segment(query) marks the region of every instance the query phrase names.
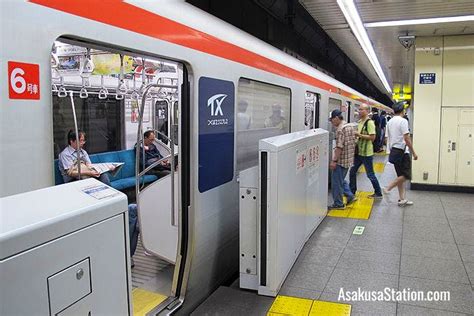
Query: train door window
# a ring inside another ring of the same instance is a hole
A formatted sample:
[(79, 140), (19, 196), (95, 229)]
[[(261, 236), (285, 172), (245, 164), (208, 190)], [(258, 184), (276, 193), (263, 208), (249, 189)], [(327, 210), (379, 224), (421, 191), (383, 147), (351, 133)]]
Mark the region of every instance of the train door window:
[(345, 106), (343, 106), (343, 110), (340, 110), (343, 112), (344, 116), (345, 119), (347, 123), (350, 123), (351, 121), (351, 103), (350, 101), (346, 101), (345, 104)]
[[(118, 50), (79, 43), (66, 38), (55, 42), (51, 56), (53, 127), (55, 158), (67, 145), (67, 131), (75, 129), (75, 123), (87, 136), (87, 142), (84, 146), (90, 157), (92, 163), (121, 162), (125, 164), (115, 173), (108, 173), (111, 186), (121, 190), (128, 195), (130, 203), (137, 203), (140, 232), (138, 239), (138, 246), (134, 256), (140, 263), (132, 271), (132, 287), (141, 287), (146, 283), (147, 287), (157, 285), (155, 291), (167, 296), (174, 291), (171, 287), (177, 286), (173, 279), (174, 265), (180, 266), (177, 247), (181, 229), (179, 225), (178, 206), (182, 201), (178, 184), (183, 185), (183, 178), (188, 179), (189, 165), (183, 168), (175, 163), (175, 169), (159, 158), (173, 160), (181, 159), (176, 140), (172, 146), (167, 139), (177, 140), (179, 126), (180, 92), (184, 84), (185, 71), (183, 65), (172, 61), (138, 54), (124, 53)], [(136, 147), (144, 151), (152, 148), (151, 143), (155, 145), (161, 156), (150, 166), (146, 164), (136, 173)], [(140, 122), (143, 131), (153, 130), (156, 138), (154, 142), (136, 145)], [(55, 166), (57, 184), (62, 183), (63, 179), (59, 170), (59, 166)], [(146, 186), (135, 187), (136, 179), (140, 176)], [(181, 169), (186, 170), (186, 176), (181, 178)], [(147, 167), (151, 170), (142, 170)]]
[[(328, 109), (330, 114), (335, 109), (341, 110), (342, 105), (342, 101), (338, 99), (333, 98), (329, 98), (329, 105)], [(330, 141), (331, 150), (335, 148), (335, 134), (336, 130), (332, 124), (328, 120), (329, 141)], [(329, 151), (332, 152), (332, 151), (333, 150)]]
[(340, 99), (330, 98), (329, 99), (329, 113), (336, 109), (341, 110), (342, 106), (342, 101)]
[(305, 129), (311, 129), (319, 127), (319, 116), (320, 94), (308, 91), (307, 91), (305, 95), (305, 119), (304, 126), (305, 124)]
[(354, 104), (353, 116), (353, 120), (351, 121), (356, 122), (359, 120), (359, 110), (360, 104)]
[[(167, 136), (169, 136), (169, 101), (167, 100), (158, 100), (155, 104), (155, 129)], [(159, 134), (158, 139), (167, 144), (168, 142), (163, 135)]]
[(261, 139), (288, 133), (290, 129), (291, 89), (248, 79), (240, 78), (238, 86), (238, 102), (236, 118), (237, 124), (237, 146), (236, 150), (237, 156), (237, 171), (243, 170), (258, 164), (258, 141)]

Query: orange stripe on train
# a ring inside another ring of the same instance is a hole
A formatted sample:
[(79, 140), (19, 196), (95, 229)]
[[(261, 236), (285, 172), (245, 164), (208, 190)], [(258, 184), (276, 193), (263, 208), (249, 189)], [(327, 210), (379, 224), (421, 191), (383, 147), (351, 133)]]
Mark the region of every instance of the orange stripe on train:
[[(205, 33), (143, 9), (119, 0), (98, 1), (94, 0), (64, 0), (60, 1), (54, 0), (30, 0), (30, 2), (110, 25), (169, 42), (230, 60), (314, 86), (329, 91), (336, 92), (356, 100), (361, 98), (325, 82), (293, 69), (267, 58)], [(149, 27), (153, 25), (160, 26), (155, 28)]]

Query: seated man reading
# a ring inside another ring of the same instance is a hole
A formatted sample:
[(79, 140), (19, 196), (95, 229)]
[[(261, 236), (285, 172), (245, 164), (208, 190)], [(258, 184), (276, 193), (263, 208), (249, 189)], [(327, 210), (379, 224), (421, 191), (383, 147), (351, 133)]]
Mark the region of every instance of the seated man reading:
[[(140, 150), (140, 163), (144, 162), (144, 168), (148, 167), (157, 161), (163, 158), (163, 157), (154, 143), (155, 139), (155, 133), (150, 130), (144, 133), (144, 152), (145, 156), (143, 160), (143, 150)], [(154, 173), (159, 176), (163, 176), (169, 174), (170, 168), (170, 162), (166, 159), (165, 159), (152, 169)]]
[[(76, 134), (72, 129), (68, 133), (68, 145), (59, 155), (59, 161), (58, 166), (65, 183), (71, 182), (79, 179), (78, 160), (80, 161), (80, 170), (81, 178), (85, 178), (94, 177), (105, 184), (110, 185), (110, 181), (108, 175), (105, 173), (100, 174), (99, 172), (92, 168), (92, 166), (88, 153), (82, 148), (86, 141), (84, 132), (79, 131), (79, 140), (77, 140)], [(77, 159), (77, 151), (79, 145), (80, 159)]]

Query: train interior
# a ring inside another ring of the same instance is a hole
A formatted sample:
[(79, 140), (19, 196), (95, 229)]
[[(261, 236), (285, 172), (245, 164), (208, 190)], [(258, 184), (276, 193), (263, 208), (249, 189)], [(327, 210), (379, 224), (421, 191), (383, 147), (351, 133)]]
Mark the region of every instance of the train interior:
[[(58, 154), (68, 145), (67, 134), (76, 127), (85, 132), (87, 141), (84, 147), (93, 163), (124, 163), (119, 169), (108, 173), (112, 186), (127, 195), (129, 206), (133, 203), (138, 205), (138, 245), (132, 260), (132, 281), (134, 292), (138, 289), (155, 296), (155, 304), (171, 295), (178, 241), (178, 215), (176, 211), (179, 199), (179, 169), (177, 161), (179, 155), (178, 136), (178, 122), (182, 69), (179, 63), (168, 60), (86, 44), (59, 38), (54, 44), (51, 56), (54, 155), (55, 161), (56, 184), (62, 180), (57, 165)], [(142, 160), (138, 164), (135, 158), (144, 156), (135, 152), (144, 148), (143, 133), (148, 130), (153, 131), (156, 137), (154, 142), (163, 158), (163, 162), (168, 162), (168, 170), (155, 172), (160, 162), (144, 169)]]

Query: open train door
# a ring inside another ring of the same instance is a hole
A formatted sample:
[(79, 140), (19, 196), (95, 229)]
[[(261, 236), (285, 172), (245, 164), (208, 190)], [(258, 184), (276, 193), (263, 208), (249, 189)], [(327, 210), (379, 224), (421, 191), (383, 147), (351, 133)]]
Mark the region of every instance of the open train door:
[[(186, 69), (184, 65), (178, 64), (178, 78), (169, 82), (162, 80), (152, 84), (148, 84), (144, 89), (139, 115), (136, 152), (136, 197), (141, 238), (142, 244), (147, 253), (162, 259), (175, 266), (171, 284), (171, 294), (168, 299), (154, 309), (149, 313), (159, 313), (164, 307), (169, 312), (179, 307), (184, 299), (183, 291), (186, 279), (184, 271), (188, 241), (188, 210), (190, 203), (190, 142), (189, 83)], [(143, 122), (145, 103), (151, 92), (160, 96), (161, 101), (154, 103), (157, 123), (152, 130), (156, 136), (155, 143), (163, 158), (146, 167), (143, 160), (145, 147), (144, 138)], [(163, 160), (168, 160), (171, 166), (168, 174), (158, 178), (146, 186), (143, 181), (144, 177), (155, 176), (153, 171)]]

